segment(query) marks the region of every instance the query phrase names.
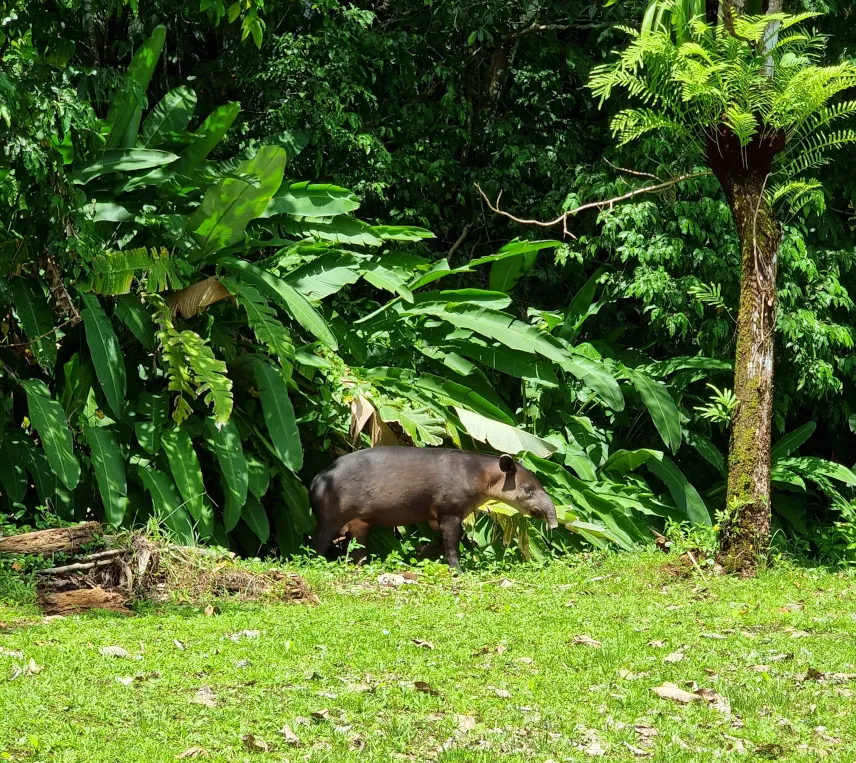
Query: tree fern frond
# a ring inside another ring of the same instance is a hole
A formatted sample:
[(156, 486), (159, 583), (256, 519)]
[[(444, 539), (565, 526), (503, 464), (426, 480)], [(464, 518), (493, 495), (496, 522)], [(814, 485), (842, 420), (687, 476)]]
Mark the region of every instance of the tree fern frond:
[(184, 260), (175, 258), (165, 249), (158, 250), (154, 249), (139, 248), (134, 250), (107, 252), (95, 256), (90, 263), (91, 273), (86, 284), (94, 293), (108, 295), (117, 295), (129, 293), (135, 276), (139, 276), (144, 290), (155, 293), (183, 287), (192, 269)]
[(151, 295), (148, 299), (155, 307), (154, 319), (161, 327), (157, 334), (166, 363), (169, 390), (178, 393), (175, 403), (173, 418), (177, 424), (183, 423), (192, 414), (192, 408), (187, 398), (203, 397), (204, 402), (213, 407), (215, 423), (224, 424), (230, 417), (233, 403), (232, 392), (232, 383), (227, 374), (226, 364), (215, 357), (207, 341), (191, 330), (177, 331), (173, 323), (171, 311), (165, 300), (157, 295)]
[(267, 347), (271, 354), (277, 356), (282, 367), (286, 377), (290, 376), (294, 354), (294, 347), (289, 332), (279, 320), (275, 311), (257, 289), (240, 281), (222, 277), (221, 282), (234, 296), (239, 305), (244, 309), (250, 326), (259, 342)]
[(801, 181), (797, 180), (791, 180), (771, 187), (768, 192), (768, 200), (771, 205), (785, 204), (794, 214), (804, 209), (808, 206), (813, 206), (817, 211), (821, 211), (825, 205), (823, 193), (823, 184), (816, 180)]

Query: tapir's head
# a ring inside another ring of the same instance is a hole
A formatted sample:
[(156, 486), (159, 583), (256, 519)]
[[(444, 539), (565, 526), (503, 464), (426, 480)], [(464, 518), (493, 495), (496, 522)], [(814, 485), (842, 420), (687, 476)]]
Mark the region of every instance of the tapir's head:
[(555, 505), (541, 483), (533, 473), (515, 461), (510, 455), (504, 454), (497, 460), (500, 473), (492, 483), (495, 493), (492, 497), (509, 505), (526, 515), (546, 520), (551, 530), (558, 527)]

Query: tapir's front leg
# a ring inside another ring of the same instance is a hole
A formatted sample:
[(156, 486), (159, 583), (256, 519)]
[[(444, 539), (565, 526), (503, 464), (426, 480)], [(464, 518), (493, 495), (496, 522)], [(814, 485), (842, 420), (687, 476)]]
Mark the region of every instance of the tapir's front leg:
[(443, 541), (446, 560), (449, 566), (455, 570), (461, 571), (459, 560), (459, 548), (463, 532), (462, 519), (459, 515), (450, 514), (442, 517), (439, 521), (441, 533)]

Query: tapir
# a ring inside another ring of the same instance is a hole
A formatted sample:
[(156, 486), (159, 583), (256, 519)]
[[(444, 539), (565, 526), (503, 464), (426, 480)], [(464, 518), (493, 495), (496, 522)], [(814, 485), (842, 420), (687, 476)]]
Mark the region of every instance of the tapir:
[[(555, 505), (535, 475), (507, 454), (499, 456), (451, 449), (390, 446), (363, 449), (341, 457), (314, 478), (310, 488), (310, 501), (318, 522), (312, 545), (316, 553), (323, 554), (334, 539), (345, 533), (365, 547), (371, 526), (402, 526), (426, 522), (441, 533), (446, 561), (452, 568), (460, 570), (459, 547), (463, 531), (462, 521), (490, 499), (506, 503), (524, 514), (545, 519), (552, 530), (558, 526)], [(362, 561), (366, 555), (363, 550), (357, 557)]]

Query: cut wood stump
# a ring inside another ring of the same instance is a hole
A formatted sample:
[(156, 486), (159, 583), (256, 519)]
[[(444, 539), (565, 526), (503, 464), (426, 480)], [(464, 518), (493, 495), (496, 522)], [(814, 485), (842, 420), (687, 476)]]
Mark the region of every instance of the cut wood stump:
[(88, 543), (99, 533), (101, 528), (99, 522), (88, 522), (76, 526), (43, 530), (0, 538), (0, 553), (17, 554), (21, 555), (34, 554), (73, 553), (79, 550)]
[(38, 602), (45, 615), (62, 615), (73, 614), (92, 609), (103, 609), (125, 614), (132, 614), (125, 606), (127, 598), (115, 590), (106, 590), (99, 586), (92, 588), (83, 588), (54, 592), (41, 591), (39, 595)]

